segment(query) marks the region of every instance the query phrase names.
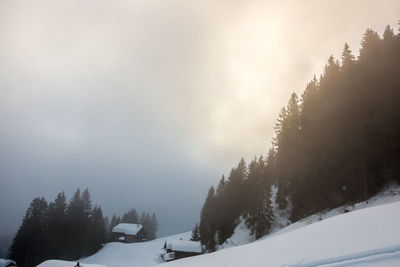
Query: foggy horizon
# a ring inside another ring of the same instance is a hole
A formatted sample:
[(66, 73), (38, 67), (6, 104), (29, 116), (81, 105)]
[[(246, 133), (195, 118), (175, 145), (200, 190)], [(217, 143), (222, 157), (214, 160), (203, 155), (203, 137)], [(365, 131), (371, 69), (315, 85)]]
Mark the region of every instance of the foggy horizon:
[(51, 202), (59, 192), (65, 191), (68, 202), (76, 189), (89, 189), (93, 203), (101, 206), (105, 216), (121, 215), (131, 209), (156, 213), (159, 223), (158, 237), (191, 230), (199, 218), (200, 210), (210, 185), (216, 184), (223, 174), (228, 175), (230, 170), (243, 157), (248, 161), (256, 155), (267, 154), (274, 132), (273, 127), (282, 106), (286, 105), (292, 92), (301, 93), (314, 74), (320, 76), (330, 54), (339, 59), (345, 42), (349, 44), (354, 55), (358, 55), (362, 34), (371, 27), (381, 35), (387, 24), (397, 31), (400, 8), (399, 1), (339, 1), (324, 3), (318, 1), (281, 3), (277, 1), (238, 1), (233, 4), (227, 1), (188, 2), (184, 1), (67, 1), (38, 1), (0, 1), (0, 167), (0, 234), (15, 234), (32, 199), (41, 195)]

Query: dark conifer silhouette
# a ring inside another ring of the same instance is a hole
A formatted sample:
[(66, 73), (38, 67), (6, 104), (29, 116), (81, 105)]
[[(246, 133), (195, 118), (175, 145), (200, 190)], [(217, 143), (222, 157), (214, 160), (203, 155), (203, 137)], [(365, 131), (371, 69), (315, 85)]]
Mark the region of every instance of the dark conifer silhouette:
[(19, 266), (34, 266), (48, 259), (56, 259), (75, 260), (94, 253), (99, 249), (105, 240), (105, 224), (101, 208), (98, 206), (92, 207), (90, 194), (87, 188), (81, 196), (79, 188), (75, 193), (68, 205), (64, 192), (59, 193), (54, 201), (48, 204), (44, 198), (35, 198), (27, 210), (22, 223), (15, 237), (9, 250), (9, 258), (15, 260)]
[(190, 240), (193, 241), (200, 241), (200, 236), (199, 225), (196, 223), (195, 227), (193, 228), (191, 238)]
[(349, 46), (345, 43), (340, 62), (331, 55), (319, 80), (315, 77), (309, 82), (299, 100), (296, 94), (292, 94), (287, 105), (281, 109), (275, 127), (275, 137), (266, 163), (261, 159), (255, 159), (247, 166), (242, 159), (238, 166), (232, 169), (228, 178), (224, 183), (221, 179), (216, 196), (209, 192), (203, 207), (200, 224), (201, 241), (209, 249), (215, 233), (212, 226), (216, 224), (219, 244), (232, 234), (241, 215), (248, 226), (258, 238), (267, 233), (272, 219), (270, 196), (271, 185), (275, 184), (278, 189), (275, 201), (280, 209), (286, 209), (291, 202), (291, 221), (295, 221), (317, 212), (337, 207), (346, 203), (353, 203), (367, 199), (381, 190), (383, 186), (393, 180), (400, 182), (400, 37), (387, 25), (382, 38), (372, 29), (367, 29), (362, 39), (359, 58), (354, 57)]

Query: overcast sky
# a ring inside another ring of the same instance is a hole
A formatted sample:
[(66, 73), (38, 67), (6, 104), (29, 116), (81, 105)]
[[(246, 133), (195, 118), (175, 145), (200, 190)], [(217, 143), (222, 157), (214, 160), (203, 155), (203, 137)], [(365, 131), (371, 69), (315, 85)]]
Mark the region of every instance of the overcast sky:
[(273, 125), (281, 107), (286, 104), (291, 92), (301, 92), (314, 74), (319, 74), (331, 53), (338, 58), (346, 41), (357, 55), (362, 35), (369, 26), (381, 33), (388, 23), (396, 30), (400, 12), (399, 0), (353, 1), (260, 1), (114, 0), (36, 0), (0, 0), (0, 232), (15, 232), (31, 200), (38, 195), (52, 200), (59, 191), (65, 190), (69, 199), (75, 189), (89, 187), (94, 202), (101, 205), (106, 215), (121, 214), (131, 208), (157, 213), (160, 225), (159, 236), (190, 230), (199, 217), (200, 209), (208, 188), (243, 157), (249, 159), (256, 155), (267, 153), (273, 133)]

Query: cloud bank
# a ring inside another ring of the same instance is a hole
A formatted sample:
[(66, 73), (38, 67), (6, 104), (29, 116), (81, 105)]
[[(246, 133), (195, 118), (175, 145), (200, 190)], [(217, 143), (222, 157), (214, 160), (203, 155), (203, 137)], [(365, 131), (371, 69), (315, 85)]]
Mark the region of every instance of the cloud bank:
[(346, 41), (357, 54), (361, 36), (368, 26), (382, 32), (387, 23), (396, 28), (400, 6), (399, 1), (336, 1), (329, 3), (318, 1), (172, 1), (151, 0), (128, 1), (80, 0), (64, 1), (42, 0), (34, 1), (2, 0), (0, 7), (0, 214), (4, 214), (0, 226), (5, 231), (15, 231), (31, 198), (40, 195), (53, 199), (58, 191), (65, 190), (70, 197), (77, 187), (89, 187), (94, 201), (102, 206), (106, 214), (121, 213), (132, 207), (156, 212), (160, 220), (160, 235), (189, 230), (196, 221), (208, 186), (215, 182), (243, 156), (247, 159), (268, 150), (273, 131), (273, 125), (279, 111), (293, 91), (300, 93), (314, 74), (319, 74), (331, 53), (338, 58)]

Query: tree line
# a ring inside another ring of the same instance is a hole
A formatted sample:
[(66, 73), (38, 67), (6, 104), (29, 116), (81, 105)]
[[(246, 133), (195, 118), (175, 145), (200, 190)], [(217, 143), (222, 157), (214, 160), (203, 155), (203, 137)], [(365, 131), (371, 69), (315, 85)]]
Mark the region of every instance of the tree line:
[(331, 55), (320, 78), (315, 77), (308, 83), (300, 98), (293, 92), (286, 106), (281, 109), (275, 127), (275, 136), (266, 159), (261, 156), (252, 160), (248, 165), (242, 158), (236, 167), (232, 169), (227, 180), (223, 176), (216, 189), (210, 187), (202, 209), (198, 228), (200, 241), (211, 251), (231, 235), (241, 216), (257, 238), (266, 234), (273, 219), (271, 208), (270, 193), (271, 184), (278, 188), (275, 200), (280, 209), (287, 209), (289, 202), (292, 208), (290, 220), (294, 222), (309, 215), (346, 204), (365, 200), (379, 192), (387, 184), (393, 181), (400, 182), (400, 34), (395, 34), (388, 25), (381, 38), (372, 28), (367, 30), (362, 39), (359, 57), (355, 57), (346, 43), (339, 61)]
[(92, 207), (91, 198), (88, 189), (85, 189), (81, 195), (79, 188), (74, 194), (69, 203), (67, 204), (64, 192), (59, 193), (53, 202), (48, 203), (44, 197), (38, 197), (33, 200), (26, 212), (21, 225), (17, 233), (14, 238), (9, 251), (9, 258), (15, 260), (19, 266), (35, 266), (43, 261), (47, 259), (57, 259), (74, 260), (95, 253), (105, 241), (105, 225), (101, 207), (97, 206)]
[[(42, 197), (34, 198), (27, 210), (20, 226), (13, 240), (8, 252), (8, 258), (17, 262), (18, 266), (27, 267), (35, 266), (48, 259), (75, 260), (96, 253), (106, 241), (112, 241), (110, 232), (115, 225), (111, 227), (108, 222), (108, 217), (104, 217), (100, 206), (96, 205), (92, 205), (91, 197), (87, 187), (82, 193), (78, 188), (68, 204), (64, 192), (59, 193), (55, 199), (49, 203)], [(148, 213), (143, 213), (144, 219), (138, 221), (146, 223), (145, 234), (147, 239), (153, 239), (157, 230), (157, 220), (155, 214), (150, 218)], [(132, 223), (137, 223), (132, 221), (130, 216), (134, 215), (132, 211), (137, 212), (133, 209), (123, 215), (123, 222)], [(153, 223), (150, 229), (147, 222), (152, 220)]]

